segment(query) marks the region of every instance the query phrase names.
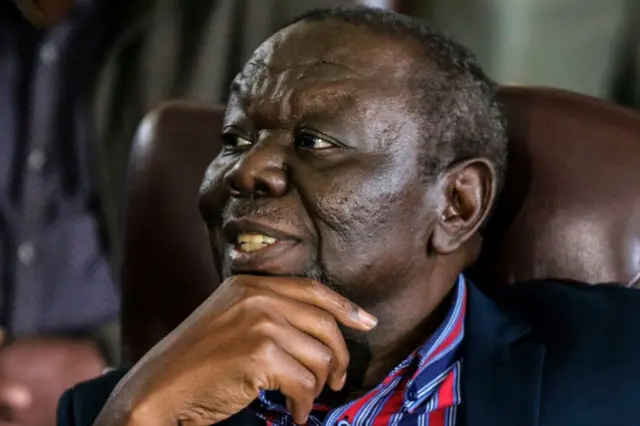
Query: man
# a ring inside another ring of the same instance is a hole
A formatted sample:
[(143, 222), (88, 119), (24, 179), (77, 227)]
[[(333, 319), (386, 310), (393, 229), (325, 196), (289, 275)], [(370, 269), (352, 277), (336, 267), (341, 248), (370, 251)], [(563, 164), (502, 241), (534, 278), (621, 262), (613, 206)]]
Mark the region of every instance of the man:
[(360, 425), (623, 425), (636, 423), (640, 414), (632, 396), (638, 389), (640, 337), (635, 326), (640, 295), (624, 289), (578, 287), (549, 282), (517, 286), (489, 297), (460, 274), (476, 258), (478, 235), (501, 185), (506, 153), (504, 126), (493, 87), (466, 49), (424, 24), (390, 12), (363, 8), (322, 10), (305, 15), (267, 40), (255, 53), (232, 84), (224, 126), (224, 147), (206, 174), (201, 208), (210, 232), (218, 268), (225, 281), (203, 305), (128, 372), (113, 373), (68, 392), (59, 405), (59, 425), (288, 425), (295, 424)]
[(0, 0), (0, 229), (0, 422), (34, 426), (50, 425), (54, 422), (57, 402), (63, 390), (78, 382), (100, 374), (104, 368), (118, 365), (118, 332), (119, 290), (116, 282), (120, 247), (123, 190), (131, 140), (142, 114), (163, 99), (179, 97), (220, 102), (235, 72), (263, 38), (301, 11), (326, 3), (322, 0), (309, 0), (292, 2), (223, 0), (214, 2), (90, 0)]

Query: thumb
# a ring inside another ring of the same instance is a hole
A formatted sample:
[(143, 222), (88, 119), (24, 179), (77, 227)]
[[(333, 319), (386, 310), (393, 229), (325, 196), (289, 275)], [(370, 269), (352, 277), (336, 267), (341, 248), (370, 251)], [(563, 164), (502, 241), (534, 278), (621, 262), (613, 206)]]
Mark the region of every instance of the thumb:
[(33, 399), (32, 394), (28, 387), (14, 383), (0, 384), (0, 404), (8, 407), (14, 410), (22, 410), (30, 407)]

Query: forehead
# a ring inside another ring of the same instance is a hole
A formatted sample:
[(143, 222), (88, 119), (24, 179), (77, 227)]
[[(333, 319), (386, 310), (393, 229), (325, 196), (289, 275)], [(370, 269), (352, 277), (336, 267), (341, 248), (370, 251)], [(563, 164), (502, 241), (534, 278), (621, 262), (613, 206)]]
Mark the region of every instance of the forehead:
[(315, 106), (333, 107), (374, 102), (379, 99), (388, 102), (408, 96), (418, 51), (414, 43), (372, 31), (366, 27), (329, 20), (318, 22), (300, 22), (281, 30), (260, 46), (234, 81), (229, 104), (231, 109), (242, 104), (243, 109), (264, 112), (268, 110), (282, 116), (291, 116), (304, 109)]

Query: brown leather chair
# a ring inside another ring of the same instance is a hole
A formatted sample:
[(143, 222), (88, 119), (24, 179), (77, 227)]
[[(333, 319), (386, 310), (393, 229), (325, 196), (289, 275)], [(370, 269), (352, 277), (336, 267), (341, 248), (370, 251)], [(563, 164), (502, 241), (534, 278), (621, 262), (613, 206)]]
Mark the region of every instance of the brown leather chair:
[(203, 222), (198, 211), (199, 190), (205, 169), (219, 151), (223, 109), (182, 102), (173, 102), (157, 108), (144, 119), (136, 135), (129, 167), (126, 222), (122, 276), (122, 334), (124, 359), (137, 360), (179, 323), (215, 289), (219, 282), (213, 263)]
[[(576, 280), (592, 283), (609, 282), (627, 285), (640, 278), (640, 114), (585, 96), (546, 88), (504, 87), (501, 92), (509, 122), (510, 162), (506, 186), (487, 230), (481, 259), (470, 274), (483, 283), (502, 284), (532, 279), (557, 278)], [(150, 115), (141, 126), (131, 164), (130, 187), (123, 281), (123, 340), (131, 360), (136, 360), (202, 302), (219, 282), (213, 267), (203, 225), (197, 210), (198, 187), (207, 165), (219, 148), (222, 109), (177, 102), (165, 105)]]
[(590, 283), (616, 283), (632, 285), (640, 280), (640, 113), (587, 96), (549, 88), (503, 87), (500, 93), (509, 125), (510, 156), (505, 188), (486, 233), (483, 255), (475, 271), (485, 283), (508, 283), (547, 278), (574, 280)]

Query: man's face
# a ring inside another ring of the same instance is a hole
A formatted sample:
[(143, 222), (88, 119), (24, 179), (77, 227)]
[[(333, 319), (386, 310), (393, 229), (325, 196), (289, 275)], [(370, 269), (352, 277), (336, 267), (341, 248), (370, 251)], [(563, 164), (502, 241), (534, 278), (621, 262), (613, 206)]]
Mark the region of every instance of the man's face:
[(210, 230), (213, 245), (224, 276), (244, 273), (316, 277), (362, 306), (372, 306), (402, 289), (400, 283), (428, 280), (430, 267), (428, 241), (435, 217), (434, 191), (423, 180), (419, 118), (414, 115), (409, 80), (415, 65), (411, 58), (412, 46), (352, 25), (334, 22), (296, 24), (281, 31), (261, 46), (236, 79), (232, 89), (224, 123), (225, 146), (208, 170), (203, 187), (202, 211)]

